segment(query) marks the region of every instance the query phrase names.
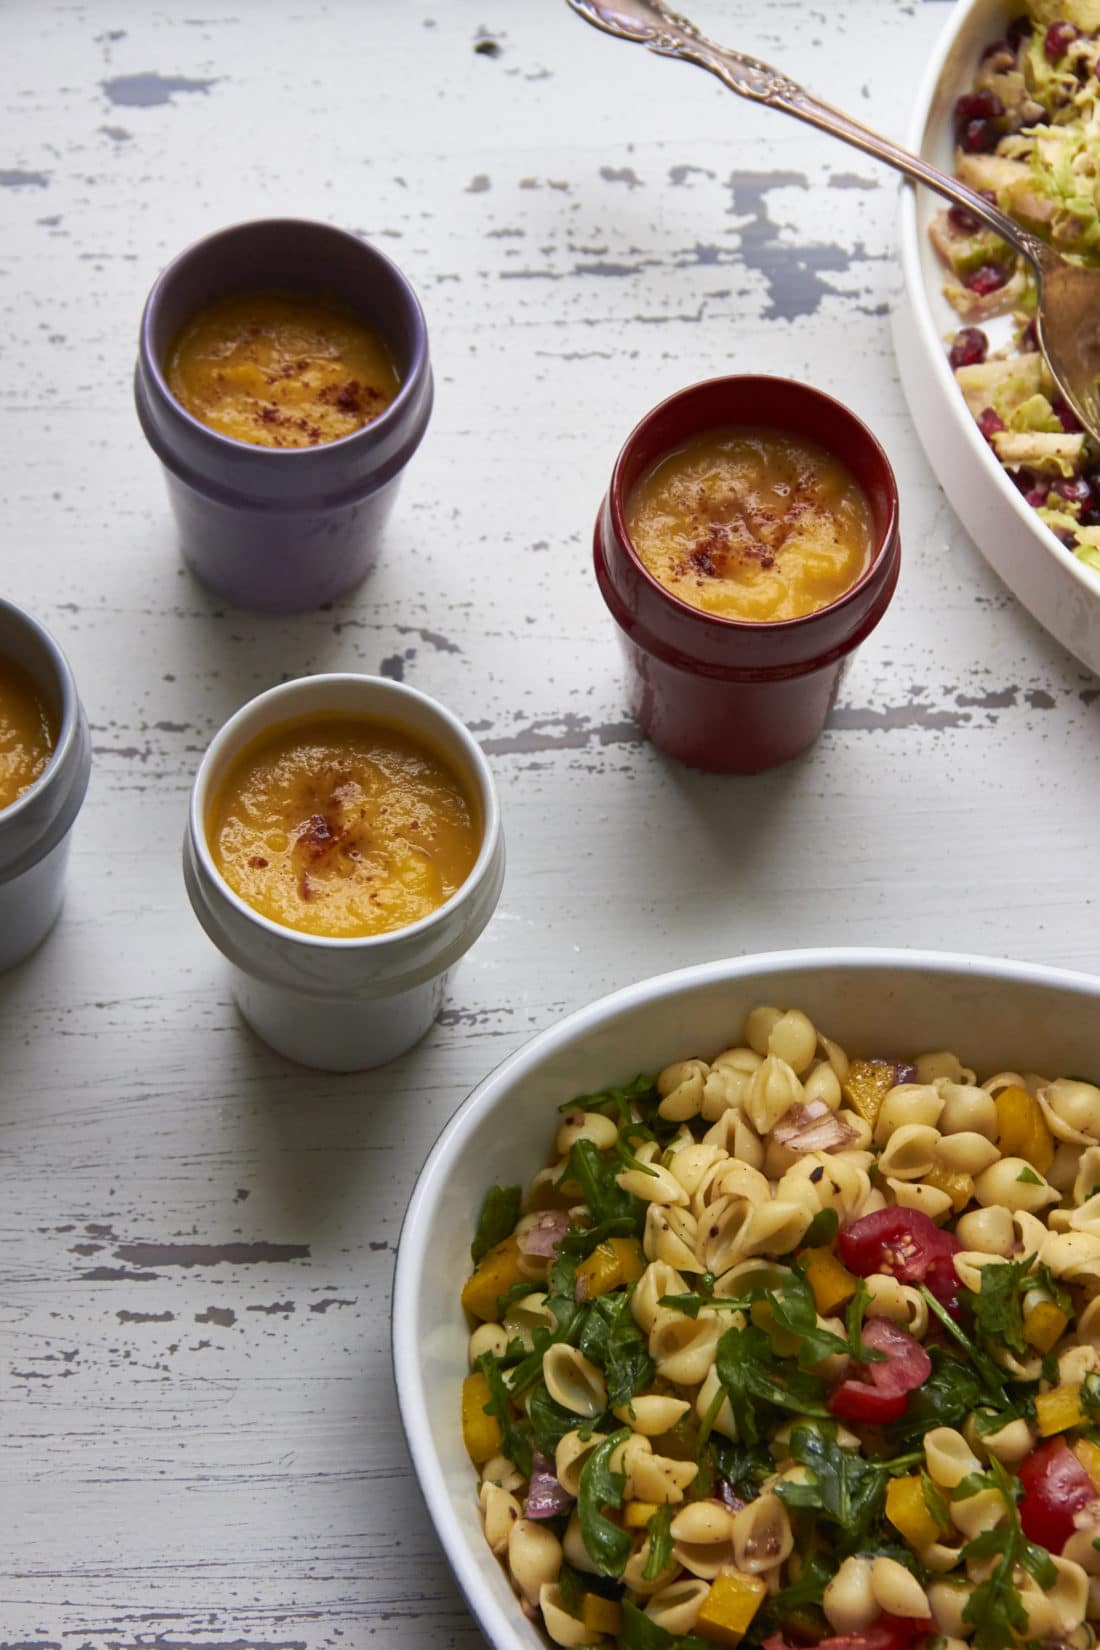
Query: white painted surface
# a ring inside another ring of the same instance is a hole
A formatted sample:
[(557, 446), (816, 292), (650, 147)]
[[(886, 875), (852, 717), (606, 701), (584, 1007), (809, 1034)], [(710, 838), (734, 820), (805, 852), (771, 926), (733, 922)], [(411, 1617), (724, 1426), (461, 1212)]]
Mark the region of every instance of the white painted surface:
[[(94, 730), (95, 766), (74, 842), (67, 909), (44, 949), (0, 985), (2, 1198), (0, 1393), (4, 1409), (0, 1646), (324, 1650), (375, 1643), (411, 1650), (478, 1644), (411, 1482), (391, 1384), (386, 1321), (395, 1242), (417, 1166), (464, 1093), (524, 1037), (599, 993), (647, 974), (727, 953), (833, 942), (951, 947), (1097, 969), (1100, 956), (1095, 904), (1097, 684), (1012, 601), (959, 527), (917, 447), (896, 379), (886, 310), (897, 287), (895, 180), (795, 123), (739, 102), (700, 75), (597, 37), (555, 0), (331, 0), (326, 8), (253, 0), (183, 7), (7, 0), (1, 58), (0, 419), (4, 590), (48, 623), (71, 657)], [(364, 1078), (314, 1077), (279, 1062), (241, 1028), (216, 954), (191, 917), (178, 871), (187, 795), (198, 756), (226, 714), (281, 676), (333, 668), (402, 671), (477, 728), (501, 789), (510, 868), (497, 918), (452, 978), (450, 1005), (430, 1038), (397, 1066)], [(899, 595), (848, 674), (831, 726), (807, 760), (740, 782), (675, 769), (638, 741), (624, 714), (616, 648), (589, 571), (590, 527), (618, 445), (648, 405), (696, 377), (742, 368), (800, 375), (845, 399), (881, 436), (900, 478), (905, 552)], [(335, 611), (284, 622), (221, 610), (178, 566), (161, 479), (136, 427), (128, 389), (140, 305), (159, 266), (190, 239), (245, 215), (317, 214), (374, 236), (416, 282), (430, 322), (437, 405), (369, 584)], [(698, 19), (900, 138), (915, 80), (948, 7), (870, 0), (811, 10), (792, 1), (709, 0)], [(209, 87), (171, 91), (149, 73)]]

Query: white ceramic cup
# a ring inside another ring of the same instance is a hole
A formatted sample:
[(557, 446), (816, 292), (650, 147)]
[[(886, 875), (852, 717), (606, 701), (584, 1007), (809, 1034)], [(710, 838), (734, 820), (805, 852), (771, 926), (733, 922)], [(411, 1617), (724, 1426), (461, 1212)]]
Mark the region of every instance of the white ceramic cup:
[(21, 609), (0, 598), (0, 656), (23, 668), (57, 718), (58, 734), (55, 748), (41, 776), (13, 803), (0, 811), (0, 972), (14, 966), (36, 949), (56, 922), (61, 909), (72, 827), (87, 790), (91, 756), (89, 731), (70, 667), (60, 648), (46, 630)]
[[(231, 965), (234, 994), (242, 1015), (264, 1041), (287, 1057), (307, 1066), (334, 1071), (362, 1070), (381, 1065), (404, 1053), (427, 1032), (441, 1009), (448, 970), (469, 949), (493, 915), (503, 883), (504, 845), (495, 785), (480, 747), (462, 723), (439, 703), (407, 685), (370, 675), (326, 674), (298, 679), (271, 689), (247, 703), (221, 728), (203, 756), (193, 786), (183, 854), (184, 883), (199, 922)], [(333, 938), (307, 934), (276, 923), (255, 910), (231, 889), (214, 864), (205, 825), (210, 798), (236, 756), (262, 733), (296, 718), (349, 712), (377, 718), (423, 738), (448, 761), (475, 799), (483, 822), (480, 852), (466, 880), (444, 905), (419, 921), (391, 932), (358, 938)]]

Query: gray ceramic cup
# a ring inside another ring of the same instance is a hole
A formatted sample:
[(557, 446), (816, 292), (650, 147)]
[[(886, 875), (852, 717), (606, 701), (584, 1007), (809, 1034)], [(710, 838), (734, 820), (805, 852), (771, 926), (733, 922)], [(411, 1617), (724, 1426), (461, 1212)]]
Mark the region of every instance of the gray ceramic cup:
[[(403, 470), (422, 439), (432, 409), (433, 385), (423, 313), (411, 285), (387, 257), (352, 234), (321, 222), (276, 218), (233, 226), (194, 244), (164, 270), (151, 291), (142, 317), (134, 397), (142, 430), (162, 464), (179, 530), (183, 559), (200, 580), (235, 606), (287, 613), (315, 608), (353, 589), (368, 573)], [(241, 442), (212, 430), (184, 410), (169, 389), (162, 369), (168, 350), (186, 322), (206, 304), (231, 292), (274, 289), (319, 292), (346, 303), (383, 335), (402, 380), (397, 397), (376, 421), (339, 440), (304, 449), (272, 449)]]
[(57, 719), (57, 745), (42, 775), (17, 801), (0, 811), (0, 970), (6, 970), (23, 960), (43, 941), (60, 914), (72, 827), (86, 794), (90, 768), (90, 735), (71, 670), (57, 643), (39, 623), (14, 605), (0, 598), (0, 657), (23, 668)]

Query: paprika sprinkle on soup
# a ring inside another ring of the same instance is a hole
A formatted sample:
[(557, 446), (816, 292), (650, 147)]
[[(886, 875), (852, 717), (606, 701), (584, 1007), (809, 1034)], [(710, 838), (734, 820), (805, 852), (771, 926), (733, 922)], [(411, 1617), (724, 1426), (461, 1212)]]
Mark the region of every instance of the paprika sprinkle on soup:
[(164, 369), (171, 392), (189, 413), (220, 434), (254, 445), (278, 448), (303, 448), (336, 441), (374, 421), (391, 404), (400, 387), (400, 377), (383, 339), (348, 307), (323, 296), (271, 291), (237, 293), (217, 300), (193, 316), (170, 348)]
[(868, 568), (874, 546), (874, 529), (868, 499), (847, 468), (824, 449), (804, 438), (764, 428), (735, 427), (703, 432), (657, 462), (637, 483), (626, 500), (626, 526), (634, 547), (647, 571), (673, 595), (692, 606), (731, 620), (771, 622), (801, 617), (829, 605), (851, 587)]

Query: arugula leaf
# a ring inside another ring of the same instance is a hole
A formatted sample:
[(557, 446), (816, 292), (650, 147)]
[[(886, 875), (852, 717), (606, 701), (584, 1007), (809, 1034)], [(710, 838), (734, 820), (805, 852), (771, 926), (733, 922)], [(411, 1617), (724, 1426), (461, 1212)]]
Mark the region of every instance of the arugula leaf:
[(559, 1252), (549, 1271), (548, 1280), (547, 1305), (555, 1319), (555, 1326), (553, 1330), (544, 1325), (536, 1325), (531, 1332), (531, 1350), (509, 1369), (508, 1388), (516, 1396), (541, 1378), (543, 1357), (547, 1349), (556, 1342), (565, 1341), (574, 1344), (580, 1332), (585, 1310), (575, 1299), (576, 1265), (571, 1257), (560, 1253), (560, 1244)]
[(619, 1650), (713, 1650), (713, 1646), (693, 1634), (675, 1636), (625, 1598), (622, 1602), (622, 1619), (617, 1641)]
[(509, 1391), (497, 1359), (490, 1353), (484, 1353), (476, 1361), (477, 1367), (484, 1376), (490, 1389), (490, 1400), (484, 1407), (486, 1412), (497, 1419), (501, 1434), (501, 1451), (526, 1478), (530, 1476), (533, 1452), (530, 1428), (527, 1422), (516, 1422), (513, 1418)]
[(610, 1464), (613, 1452), (631, 1436), (631, 1428), (625, 1427), (605, 1438), (588, 1456), (581, 1472), (577, 1507), (582, 1538), (587, 1554), (601, 1574), (619, 1578), (631, 1554), (633, 1543), (631, 1535), (607, 1517), (604, 1508), (621, 1508), (626, 1480), (625, 1474), (613, 1470)]
[(582, 1111), (596, 1111), (605, 1114), (617, 1111), (621, 1123), (632, 1120), (634, 1106), (657, 1097), (655, 1078), (646, 1074), (638, 1074), (627, 1084), (580, 1096), (560, 1105), (558, 1109), (561, 1114), (575, 1110)]
[(558, 1577), (558, 1584), (560, 1589), (562, 1606), (570, 1614), (579, 1617), (582, 1606), (585, 1589), (584, 1579), (574, 1567), (566, 1561), (562, 1564)]
[[(817, 1328), (817, 1310), (812, 1288), (803, 1276), (795, 1272), (783, 1282), (780, 1290), (767, 1290), (764, 1296), (774, 1321), (779, 1328), (786, 1330), (800, 1339), (797, 1362), (799, 1369), (806, 1370), (837, 1353), (848, 1354), (851, 1349), (848, 1341), (829, 1331)], [(878, 1358), (882, 1355), (871, 1352), (871, 1358)]]
[(482, 1205), (470, 1251), (475, 1265), (491, 1249), (511, 1235), (519, 1219), (522, 1205), (522, 1191), (519, 1185), (504, 1188), (495, 1185), (487, 1192)]
[(537, 1448), (546, 1456), (553, 1458), (557, 1445), (565, 1434), (577, 1428), (580, 1417), (557, 1403), (550, 1395), (545, 1383), (541, 1381), (532, 1390), (526, 1403), (526, 1407)]
[[(604, 1160), (591, 1140), (581, 1139), (574, 1142), (564, 1169), (556, 1182), (573, 1181), (579, 1185), (594, 1226), (609, 1228), (619, 1235), (643, 1232), (647, 1204), (618, 1186), (615, 1178), (621, 1169), (620, 1159)], [(592, 1240), (593, 1226), (584, 1231), (585, 1239)], [(570, 1233), (559, 1244), (559, 1249), (567, 1246)], [(606, 1231), (596, 1241), (603, 1241), (603, 1235), (612, 1235), (612, 1231)]]
[[(1026, 1541), (1016, 1503), (1022, 1487), (994, 1457), (988, 1474), (974, 1474), (954, 1491), (966, 1487), (971, 1494), (989, 1486), (998, 1490), (1004, 1500), (1007, 1516), (1003, 1523), (982, 1532), (962, 1548), (961, 1562), (997, 1560), (988, 1577), (972, 1591), (962, 1611), (963, 1621), (975, 1629), (972, 1642), (976, 1650), (1001, 1650), (1026, 1632), (1028, 1616), (1012, 1576), (1017, 1565), (1029, 1571), (1041, 1588), (1048, 1589), (1056, 1583), (1057, 1571), (1046, 1549)], [(970, 1480), (978, 1480), (977, 1489), (970, 1488)]]
[(607, 1383), (607, 1409), (612, 1410), (625, 1404), (638, 1392), (652, 1382), (656, 1367), (647, 1350), (647, 1344), (633, 1318), (630, 1308), (631, 1291), (617, 1290), (595, 1297), (584, 1319), (577, 1344), (583, 1354), (602, 1369)]
[(672, 1515), (671, 1503), (662, 1503), (648, 1522), (647, 1529), (650, 1545), (650, 1551), (642, 1572), (643, 1580), (652, 1581), (672, 1562), (673, 1545), (670, 1530)]
[(819, 1210), (812, 1220), (801, 1241), (800, 1248), (804, 1248), (833, 1245), (839, 1233), (839, 1215), (834, 1207), (826, 1207)]
[(788, 1450), (793, 1459), (808, 1470), (809, 1482), (781, 1479), (774, 1489), (787, 1506), (812, 1509), (837, 1528), (836, 1542), (838, 1554), (857, 1551), (866, 1544), (883, 1515), (889, 1474), (880, 1466), (864, 1458), (858, 1450), (846, 1449), (837, 1442), (837, 1427), (832, 1423), (818, 1426), (796, 1425), (792, 1430)]
[(682, 1294), (661, 1296), (658, 1305), (674, 1309), (693, 1319), (697, 1318), (701, 1309), (747, 1311), (758, 1296), (750, 1294), (734, 1298), (722, 1298), (701, 1292), (694, 1291)]
[(929, 1308), (941, 1322), (948, 1333), (964, 1351), (988, 1396), (996, 1407), (1003, 1410), (1009, 1408), (1011, 1402), (1004, 1388), (1002, 1373), (992, 1359), (968, 1337), (926, 1285), (920, 1284), (919, 1289)]
[(757, 1498), (765, 1481), (774, 1475), (775, 1463), (766, 1445), (751, 1446), (742, 1442), (736, 1443), (712, 1437), (709, 1441), (705, 1452), (712, 1462), (717, 1476), (726, 1480), (740, 1498), (747, 1502)]
[(742, 1437), (747, 1444), (758, 1443), (762, 1436), (762, 1423), (755, 1410), (758, 1402), (801, 1415), (829, 1419), (824, 1400), (824, 1385), (820, 1378), (778, 1362), (765, 1331), (750, 1323), (743, 1330), (735, 1328), (726, 1331), (717, 1343), (716, 1364), (719, 1379), (729, 1395)]
[(1015, 1262), (991, 1262), (980, 1269), (980, 1291), (963, 1290), (960, 1297), (973, 1313), (975, 1331), (984, 1342), (994, 1346), (1002, 1345), (1022, 1357), (1030, 1356), (1032, 1349), (1024, 1336), (1022, 1301), (1023, 1288), (1033, 1286), (1032, 1267), (1036, 1256), (1030, 1254)]
[(942, 1533), (950, 1532), (952, 1526), (948, 1502), (942, 1491), (922, 1466), (920, 1473), (923, 1499), (927, 1512)]
[(959, 1428), (969, 1414), (987, 1399), (974, 1372), (955, 1355), (934, 1345), (929, 1350), (933, 1366), (932, 1374), (923, 1386), (909, 1395), (909, 1406), (905, 1416), (888, 1428), (890, 1437), (900, 1443), (922, 1439), (927, 1430), (940, 1425)]

